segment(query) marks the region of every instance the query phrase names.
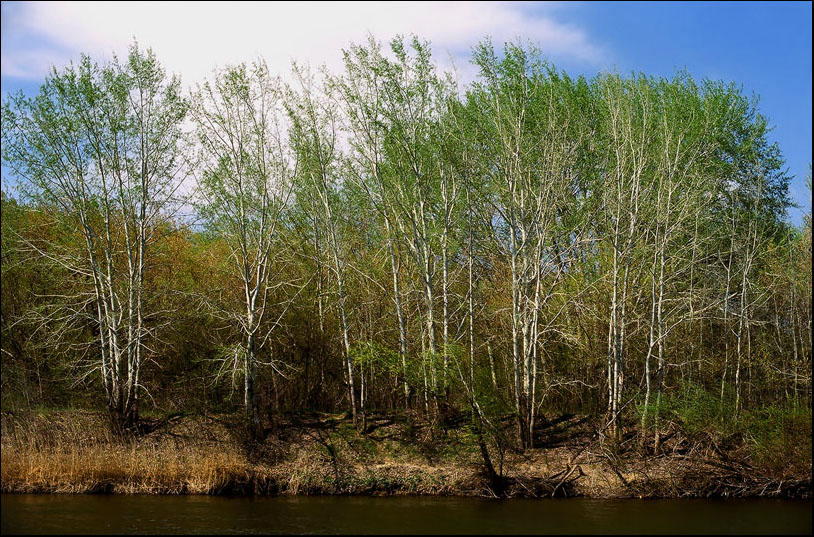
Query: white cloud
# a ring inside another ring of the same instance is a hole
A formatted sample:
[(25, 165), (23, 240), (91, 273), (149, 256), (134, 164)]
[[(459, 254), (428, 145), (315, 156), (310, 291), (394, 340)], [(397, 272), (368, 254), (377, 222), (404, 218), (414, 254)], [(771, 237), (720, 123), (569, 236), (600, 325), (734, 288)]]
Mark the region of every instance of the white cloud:
[(153, 48), (169, 71), (180, 73), (186, 83), (196, 83), (208, 76), (214, 66), (265, 57), (274, 71), (287, 72), (293, 59), (315, 66), (324, 63), (334, 70), (341, 65), (341, 47), (364, 40), (370, 31), (378, 40), (386, 41), (396, 35), (414, 33), (432, 42), (436, 58), (445, 68), (452, 58), (465, 78), (472, 76), (468, 58), (470, 47), (487, 34), (498, 44), (519, 37), (536, 42), (549, 57), (594, 65), (603, 60), (603, 52), (580, 28), (553, 20), (550, 4), (443, 2), (430, 3), (416, 2), (381, 3), (373, 2), (326, 3), (273, 2), (269, 3), (237, 2), (128, 2), (114, 3), (88, 2), (62, 3), (33, 2), (17, 4), (3, 11), (3, 31), (2, 75), (35, 80), (43, 78), (52, 63), (59, 67), (83, 51), (97, 57), (109, 57), (112, 52), (123, 56), (134, 36), (142, 44)]

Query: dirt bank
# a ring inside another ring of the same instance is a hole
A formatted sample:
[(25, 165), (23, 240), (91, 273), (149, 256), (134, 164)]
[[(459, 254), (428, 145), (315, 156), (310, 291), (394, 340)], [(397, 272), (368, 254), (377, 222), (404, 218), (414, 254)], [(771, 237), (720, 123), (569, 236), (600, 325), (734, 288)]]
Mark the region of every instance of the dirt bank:
[(262, 443), (246, 441), (228, 415), (175, 416), (144, 420), (141, 433), (123, 438), (111, 432), (105, 414), (81, 411), (2, 413), (2, 492), (201, 494), (393, 494), (533, 497), (578, 496), (598, 498), (653, 497), (763, 496), (793, 498), (811, 498), (811, 462), (770, 469), (754, 466), (737, 446), (718, 447), (713, 439), (688, 438), (677, 431), (668, 431), (657, 456), (640, 448), (635, 430), (629, 430), (621, 447), (613, 448), (596, 435), (596, 423), (586, 416), (553, 416), (542, 424), (536, 448), (522, 452), (490, 444), (493, 462), (502, 475), (499, 491), (484, 475), (481, 452), (465, 420), (442, 427), (399, 416), (369, 416), (366, 434), (359, 434), (344, 415), (310, 413), (281, 417)]

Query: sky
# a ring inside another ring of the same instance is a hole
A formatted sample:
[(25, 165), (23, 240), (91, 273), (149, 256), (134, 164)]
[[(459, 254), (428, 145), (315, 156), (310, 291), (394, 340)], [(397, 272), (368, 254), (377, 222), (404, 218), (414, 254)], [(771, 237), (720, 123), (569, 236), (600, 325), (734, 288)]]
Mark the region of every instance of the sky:
[[(695, 78), (732, 81), (742, 86), (745, 94), (760, 96), (759, 108), (773, 127), (770, 138), (779, 143), (792, 178), (790, 197), (801, 207), (789, 210), (790, 220), (797, 225), (811, 209), (811, 193), (805, 183), (811, 161), (812, 131), (812, 2), (307, 2), (226, 2), (175, 3), (169, 2), (1, 2), (0, 91), (4, 97), (10, 92), (35, 93), (52, 65), (60, 68), (84, 52), (99, 60), (124, 55), (133, 38), (154, 50), (169, 72), (179, 73), (189, 88), (206, 79), (213, 67), (264, 57), (273, 71), (288, 73), (291, 60), (337, 70), (341, 64), (341, 49), (350, 43), (364, 41), (369, 33), (384, 42), (399, 34), (416, 34), (431, 42), (435, 58), (442, 69), (456, 68), (463, 82), (474, 78), (474, 69), (469, 62), (471, 47), (488, 35), (496, 45), (519, 38), (536, 43), (553, 63), (573, 75), (615, 70), (622, 74), (638, 71), (665, 78), (684, 68)], [(4, 188), (14, 181), (2, 169)]]

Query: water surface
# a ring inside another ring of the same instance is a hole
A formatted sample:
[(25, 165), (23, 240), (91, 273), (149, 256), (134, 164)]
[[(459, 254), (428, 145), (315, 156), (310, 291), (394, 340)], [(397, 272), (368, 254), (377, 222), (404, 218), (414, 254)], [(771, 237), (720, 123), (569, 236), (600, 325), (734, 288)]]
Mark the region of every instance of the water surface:
[(425, 533), (458, 534), (572, 534), (599, 533), (632, 534), (666, 533), (675, 534), (724, 533), (731, 534), (812, 533), (812, 502), (772, 500), (659, 500), (525, 499), (498, 500), (432, 497), (241, 497), (120, 495), (48, 495), (2, 494), (1, 533), (100, 534), (150, 533), (154, 534), (205, 533), (297, 533), (402, 534)]

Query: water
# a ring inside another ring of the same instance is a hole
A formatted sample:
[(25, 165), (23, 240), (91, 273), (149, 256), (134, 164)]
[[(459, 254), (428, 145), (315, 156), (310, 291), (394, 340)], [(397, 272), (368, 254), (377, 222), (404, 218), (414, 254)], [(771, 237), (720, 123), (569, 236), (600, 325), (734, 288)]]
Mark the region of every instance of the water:
[(246, 498), (238, 497), (118, 495), (46, 495), (2, 494), (0, 528), (3, 533), (101, 534), (116, 533), (315, 533), (361, 533), (407, 534), (418, 533), (464, 534), (555, 534), (606, 533), (629, 534), (667, 533), (678, 534), (706, 533), (753, 534), (812, 533), (812, 502), (772, 500), (593, 500), (589, 499), (497, 500), (432, 497), (287, 497)]

